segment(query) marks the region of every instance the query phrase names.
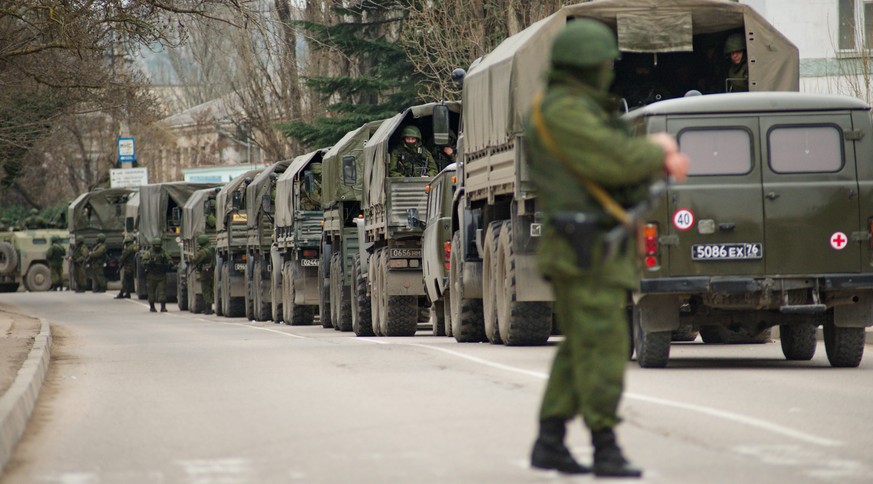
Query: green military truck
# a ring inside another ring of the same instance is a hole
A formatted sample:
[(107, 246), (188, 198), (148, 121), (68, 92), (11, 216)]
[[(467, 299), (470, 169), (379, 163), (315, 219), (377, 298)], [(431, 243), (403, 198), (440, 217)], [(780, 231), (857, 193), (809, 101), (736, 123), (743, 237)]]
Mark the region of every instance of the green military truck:
[(245, 204), (247, 223), (246, 271), (244, 278), (246, 290), (245, 305), (245, 315), (249, 320), (264, 321), (272, 319), (272, 305), (271, 276), (273, 269), (271, 258), (271, 250), (274, 228), (276, 182), (292, 161), (284, 160), (275, 163), (261, 171), (246, 188), (245, 196), (246, 200)]
[(216, 197), (220, 187), (202, 189), (194, 191), (182, 207), (180, 239), (181, 251), (181, 257), (177, 272), (178, 283), (177, 288), (177, 298), (180, 310), (188, 310), (193, 313), (201, 313), (206, 309), (207, 304), (202, 291), (199, 273), (191, 262), (200, 247), (197, 241), (198, 236), (204, 234), (209, 237), (210, 243), (214, 248), (216, 236), (215, 217)]
[(686, 183), (670, 186), (646, 216), (643, 280), (634, 300), (633, 315), (637, 360), (642, 367), (664, 367), (669, 360), (670, 332), (685, 324), (699, 330), (706, 343), (734, 334), (753, 337), (778, 325), (783, 353), (788, 360), (810, 360), (816, 351), (816, 327), (823, 326), (825, 348), (831, 366), (857, 367), (863, 356), (866, 327), (873, 325), (873, 165), (873, 130), (869, 105), (850, 97), (775, 92), (726, 94), (679, 99), (653, 104), (627, 115), (639, 133), (667, 132), (676, 136), (681, 149), (693, 161)]
[[(74, 241), (77, 236), (83, 236), (88, 247), (93, 247), (99, 234), (103, 233), (106, 238), (108, 260), (103, 270), (107, 281), (118, 281), (120, 277), (120, 266), (118, 260), (122, 252), (125, 227), (125, 214), (127, 202), (137, 190), (129, 188), (111, 188), (109, 189), (98, 189), (81, 194), (69, 204), (67, 211), (68, 230)], [(75, 290), (75, 278), (71, 278), (71, 287)], [(71, 261), (73, 268), (75, 263)]]
[(273, 321), (281, 320), (290, 325), (312, 325), (319, 302), (319, 285), (318, 272), (324, 215), (321, 209), (321, 172), (315, 168), (320, 167), (328, 149), (324, 148), (295, 158), (277, 182), (275, 240), (272, 263), (274, 269), (272, 286), (274, 295), (282, 295), (273, 298)]
[(460, 175), (461, 184), (455, 204), (449, 280), (452, 332), (457, 341), (488, 341), (510, 345), (535, 345), (545, 343), (551, 333), (551, 286), (537, 274), (535, 249), (542, 227), (536, 192), (530, 182), (529, 165), (524, 147), (523, 127), (533, 96), (542, 89), (549, 60), (549, 47), (556, 34), (575, 18), (596, 18), (616, 31), (622, 59), (616, 62), (614, 92), (622, 94), (640, 80), (637, 67), (655, 69), (656, 80), (663, 90), (649, 100), (682, 97), (690, 88), (709, 93), (727, 90), (728, 79), (706, 83), (724, 64), (724, 41), (734, 32), (745, 36), (750, 91), (797, 91), (799, 84), (799, 60), (797, 48), (747, 5), (716, 0), (674, 0), (666, 4), (652, 0), (609, 0), (567, 6), (500, 44), (497, 48), (473, 64), (463, 81), (463, 133), (459, 136)]
[(216, 197), (216, 256), (214, 294), (215, 295), (214, 308), (216, 316), (241, 317), (245, 315), (245, 304), (246, 288), (245, 283), (247, 238), (248, 230), (245, 192), (248, 185), (263, 169), (252, 169), (240, 175), (222, 187)]
[(455, 102), (445, 103), (432, 103), (411, 107), (382, 123), (364, 147), (364, 164), (363, 219), (358, 221), (360, 229), (359, 251), (351, 261), (351, 273), (353, 300), (352, 326), (357, 335), (412, 336), (417, 332), (420, 312), (429, 306), (422, 280), (422, 237), (427, 209), (427, 187), (431, 177), (391, 177), (388, 170), (392, 151), (402, 143), (403, 132), (406, 127), (415, 126), (419, 130), (426, 149), (435, 144), (435, 138), (441, 138), (442, 144), (449, 143), (449, 130), (457, 130), (460, 119), (460, 104)]
[(429, 182), (425, 226), (422, 238), (422, 271), (425, 291), (431, 303), (431, 319), (433, 323), (433, 333), (437, 336), (452, 335), (449, 312), (450, 308), (448, 285), (450, 250), (452, 235), (452, 207), (457, 184), (456, 171), (457, 163), (451, 163)]
[(351, 278), (351, 260), (358, 250), (358, 236), (354, 220), (363, 215), (361, 203), (364, 180), (363, 146), (381, 124), (382, 120), (370, 122), (349, 132), (323, 156), (322, 191), (322, 204), (324, 212), (324, 221), (319, 268), (319, 314), (322, 326), (344, 331), (352, 331)]
[[(33, 292), (49, 290), (52, 285), (51, 274), (46, 256), (46, 252), (51, 245), (51, 236), (58, 236), (65, 248), (69, 249), (70, 233), (63, 229), (32, 229), (0, 232), (0, 292), (16, 292), (23, 283), (26, 290)], [(68, 278), (69, 271), (68, 264), (64, 263), (64, 279)]]
[[(202, 189), (215, 187), (219, 184), (213, 183), (168, 182), (139, 186), (138, 209), (136, 227), (136, 241), (140, 250), (136, 259), (136, 268), (135, 288), (139, 299), (147, 298), (145, 270), (141, 258), (142, 254), (152, 249), (152, 239), (161, 238), (163, 251), (171, 258), (174, 265), (178, 265), (181, 259), (181, 242), (182, 208), (193, 193)], [(177, 273), (170, 271), (167, 280), (166, 293), (169, 301), (176, 301), (180, 290), (177, 286)]]

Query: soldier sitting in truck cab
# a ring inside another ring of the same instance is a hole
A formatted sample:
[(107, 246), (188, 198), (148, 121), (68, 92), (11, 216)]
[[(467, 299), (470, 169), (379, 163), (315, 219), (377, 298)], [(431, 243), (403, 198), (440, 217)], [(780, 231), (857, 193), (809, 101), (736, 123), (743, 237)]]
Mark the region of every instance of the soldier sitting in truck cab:
[(433, 177), (438, 173), (437, 165), (431, 153), (423, 146), (421, 133), (418, 127), (409, 125), (402, 129), (402, 141), (400, 145), (394, 147), (391, 151), (389, 170), (389, 177)]
[(442, 171), (447, 166), (455, 162), (457, 136), (454, 130), (449, 130), (449, 144), (441, 146), (435, 146), (433, 154), (436, 162), (438, 171)]
[(304, 174), (304, 181), (302, 184), (300, 192), (300, 204), (302, 210), (310, 211), (321, 210), (321, 183), (322, 163), (312, 163), (309, 168)]

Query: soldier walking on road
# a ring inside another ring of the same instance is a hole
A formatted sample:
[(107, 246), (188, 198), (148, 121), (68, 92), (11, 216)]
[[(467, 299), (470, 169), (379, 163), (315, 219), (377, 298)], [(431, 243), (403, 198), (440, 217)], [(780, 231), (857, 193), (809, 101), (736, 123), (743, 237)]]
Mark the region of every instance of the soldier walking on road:
[(60, 241), (61, 240), (59, 236), (52, 236), (50, 240), (51, 245), (46, 253), (46, 257), (49, 267), (51, 275), (51, 280), (52, 284), (50, 290), (54, 290), (63, 291), (63, 263), (66, 253), (66, 251)]
[(115, 299), (130, 298), (134, 287), (134, 280), (136, 268), (135, 256), (138, 249), (132, 236), (126, 236), (123, 242), (123, 247), (121, 255), (119, 259), (119, 263), (121, 267), (121, 289)]
[(85, 292), (87, 283), (87, 272), (86, 268), (89, 251), (83, 236), (80, 235), (76, 237), (76, 248), (73, 254), (72, 259), (74, 266), (74, 273), (76, 286), (74, 290), (78, 293)]
[(202, 234), (198, 236), (197, 241), (200, 247), (192, 260), (195, 268), (198, 272), (205, 304), (204, 314), (212, 314), (214, 272), (215, 249), (211, 245), (208, 235)]
[(152, 249), (143, 255), (142, 262), (146, 272), (148, 300), (150, 308), (150, 312), (156, 312), (155, 302), (160, 302), (160, 312), (167, 312), (166, 305), (166, 278), (167, 272), (171, 270), (173, 265), (171, 260), (162, 249), (162, 243), (161, 239), (156, 237), (152, 241)]
[[(532, 467), (576, 474), (593, 470), (576, 462), (564, 443), (566, 423), (580, 415), (591, 432), (594, 450), (593, 471), (596, 476), (639, 477), (643, 474), (625, 459), (613, 431), (619, 420), (617, 409), (622, 392), (629, 339), (625, 308), (629, 291), (638, 284), (635, 244), (627, 239), (608, 257), (603, 236), (616, 224), (614, 212), (605, 210), (597, 189), (622, 207), (632, 207), (647, 198), (649, 182), (666, 171), (681, 180), (687, 170), (688, 158), (678, 152), (676, 141), (665, 133), (647, 138), (634, 138), (618, 117), (618, 101), (607, 93), (613, 78), (613, 62), (619, 53), (612, 30), (598, 21), (583, 19), (571, 21), (556, 37), (551, 52), (551, 68), (544, 94), (535, 101), (526, 130), (531, 171), (547, 221), (538, 248), (538, 266), (554, 287), (557, 323), (565, 337), (557, 351), (539, 413), (540, 429), (530, 457)], [(600, 223), (561, 230), (563, 215), (581, 213), (595, 215)], [(584, 228), (593, 237), (586, 248), (571, 242), (572, 233)]]
[(105, 234), (101, 233), (97, 235), (97, 241), (91, 250), (88, 259), (92, 276), (92, 290), (96, 293), (101, 293), (106, 291), (107, 284), (104, 271), (108, 260), (107, 246), (105, 242), (106, 238)]

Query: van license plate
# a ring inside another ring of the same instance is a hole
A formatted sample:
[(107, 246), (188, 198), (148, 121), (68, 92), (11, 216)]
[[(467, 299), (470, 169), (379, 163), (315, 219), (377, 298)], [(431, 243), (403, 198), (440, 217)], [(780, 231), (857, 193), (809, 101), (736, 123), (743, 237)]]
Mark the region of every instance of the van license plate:
[(729, 243), (727, 244), (696, 244), (691, 246), (691, 258), (695, 261), (746, 260), (753, 260), (762, 259), (763, 251), (761, 243)]

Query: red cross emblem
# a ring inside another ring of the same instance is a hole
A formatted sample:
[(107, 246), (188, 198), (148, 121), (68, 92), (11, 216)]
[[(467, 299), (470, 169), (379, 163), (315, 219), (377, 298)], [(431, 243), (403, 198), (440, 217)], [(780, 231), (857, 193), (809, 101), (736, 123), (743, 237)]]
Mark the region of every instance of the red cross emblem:
[(848, 240), (845, 234), (841, 232), (836, 232), (831, 236), (830, 240), (830, 244), (834, 250), (841, 250), (845, 248), (847, 244)]

